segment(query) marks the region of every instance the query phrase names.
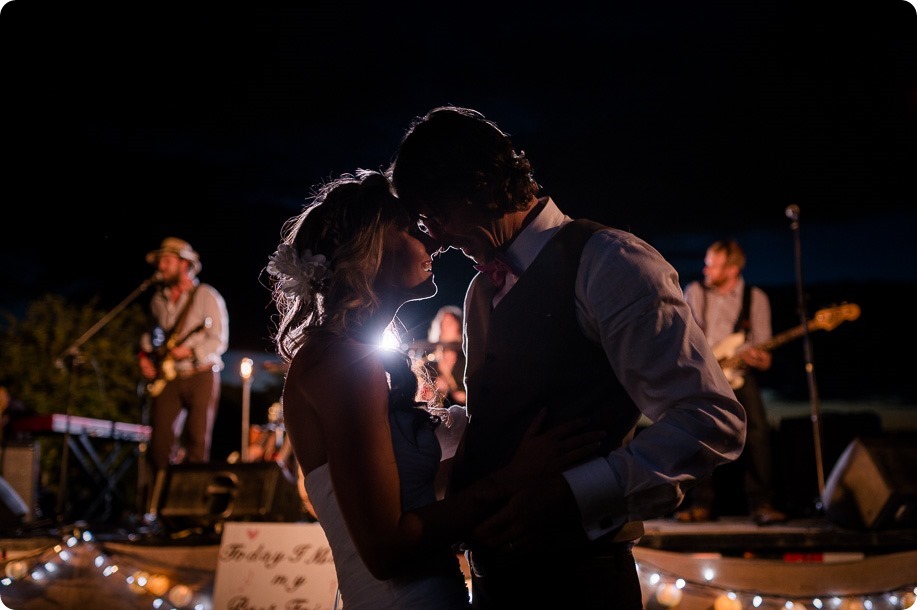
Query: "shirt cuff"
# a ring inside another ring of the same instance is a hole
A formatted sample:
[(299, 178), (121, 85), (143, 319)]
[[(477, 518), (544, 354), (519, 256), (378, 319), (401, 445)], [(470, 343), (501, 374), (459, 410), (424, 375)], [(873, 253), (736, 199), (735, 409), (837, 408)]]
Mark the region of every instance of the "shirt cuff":
[[(619, 492), (621, 488), (616, 476), (608, 462), (603, 458), (598, 458), (567, 470), (563, 474), (575, 497), (581, 514), (581, 522), (589, 539), (593, 540), (621, 527), (627, 521), (624, 501)], [(617, 509), (621, 512), (610, 512), (609, 508)]]

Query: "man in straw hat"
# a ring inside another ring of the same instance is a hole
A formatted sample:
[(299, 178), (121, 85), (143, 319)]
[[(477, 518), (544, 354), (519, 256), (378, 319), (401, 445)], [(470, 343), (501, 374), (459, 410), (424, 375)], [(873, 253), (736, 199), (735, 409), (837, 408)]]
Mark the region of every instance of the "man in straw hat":
[(184, 240), (174, 237), (166, 237), (159, 248), (146, 254), (146, 261), (158, 269), (154, 277), (157, 285), (149, 303), (153, 330), (141, 336), (140, 368), (145, 382), (145, 391), (150, 400), (150, 424), (152, 428), (147, 473), (153, 483), (158, 473), (174, 462), (209, 462), (213, 429), (220, 396), (220, 373), (224, 366), (222, 357), (228, 347), (228, 315), (223, 296), (213, 287), (200, 281), (197, 276), (202, 267), (198, 253)]

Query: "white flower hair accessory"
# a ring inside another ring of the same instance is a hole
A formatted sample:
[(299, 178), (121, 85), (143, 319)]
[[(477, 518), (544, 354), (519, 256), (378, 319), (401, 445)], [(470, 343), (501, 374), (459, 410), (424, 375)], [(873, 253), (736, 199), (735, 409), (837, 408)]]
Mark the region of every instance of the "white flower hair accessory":
[(299, 257), (291, 244), (281, 244), (275, 253), (270, 256), (267, 268), (268, 273), (275, 278), (279, 288), (285, 295), (292, 298), (298, 297), (307, 302), (311, 301), (314, 293), (331, 274), (326, 257), (320, 254), (313, 255), (311, 250), (305, 250)]

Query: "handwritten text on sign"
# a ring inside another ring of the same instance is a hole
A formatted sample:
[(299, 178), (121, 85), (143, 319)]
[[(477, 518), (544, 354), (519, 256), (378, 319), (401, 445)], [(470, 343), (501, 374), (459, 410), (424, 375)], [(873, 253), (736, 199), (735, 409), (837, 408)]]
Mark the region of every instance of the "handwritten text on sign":
[(214, 586), (213, 610), (331, 610), (334, 606), (337, 583), (331, 551), (323, 531), (317, 523), (274, 523), (226, 522), (223, 530)]

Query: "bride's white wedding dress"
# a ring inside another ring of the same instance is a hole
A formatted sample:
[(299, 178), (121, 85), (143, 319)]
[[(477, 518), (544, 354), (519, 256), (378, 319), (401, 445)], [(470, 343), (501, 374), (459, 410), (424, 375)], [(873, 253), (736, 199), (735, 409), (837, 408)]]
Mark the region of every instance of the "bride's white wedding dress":
[[(324, 464), (310, 472), (305, 478), (306, 491), (331, 547), (340, 591), (343, 610), (396, 608), (453, 609), (467, 610), (470, 606), (468, 592), (456, 555), (450, 548), (444, 547), (439, 553), (430, 555), (425, 575), (381, 581), (372, 576), (361, 559), (349, 534), (332, 487), (328, 466)], [(390, 417), (393, 445), (402, 486), (401, 493), (403, 510), (408, 511), (435, 501), (434, 479), (443, 451), (450, 456), (464, 425), (464, 417), (452, 407), (456, 422), (448, 431), (440, 424), (438, 431), (424, 421), (419, 425), (414, 413), (394, 410)], [(437, 433), (444, 438), (442, 451)]]

